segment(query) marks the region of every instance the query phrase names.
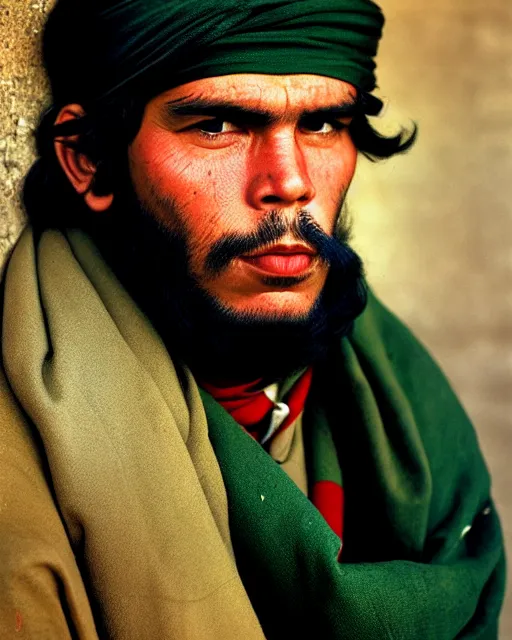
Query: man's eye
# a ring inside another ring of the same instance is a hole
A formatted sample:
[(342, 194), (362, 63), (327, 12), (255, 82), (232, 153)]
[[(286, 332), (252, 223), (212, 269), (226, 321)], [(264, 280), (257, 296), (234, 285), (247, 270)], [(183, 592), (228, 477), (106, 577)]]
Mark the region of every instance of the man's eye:
[(347, 125), (337, 120), (327, 120), (321, 117), (310, 117), (304, 119), (301, 124), (301, 130), (312, 133), (323, 134), (325, 135), (345, 128)]
[(238, 130), (238, 127), (232, 123), (227, 121), (220, 118), (214, 118), (197, 123), (192, 127), (195, 129), (210, 136), (215, 136), (219, 134), (228, 133), (233, 132)]

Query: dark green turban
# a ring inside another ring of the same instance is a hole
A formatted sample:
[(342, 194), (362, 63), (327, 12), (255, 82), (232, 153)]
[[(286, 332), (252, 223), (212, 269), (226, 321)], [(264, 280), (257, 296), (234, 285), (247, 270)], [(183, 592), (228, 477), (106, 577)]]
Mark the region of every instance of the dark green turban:
[(48, 20), (44, 36), (44, 58), (56, 104), (78, 102), (86, 104), (124, 92), (152, 95), (195, 79), (238, 73), (289, 74), (306, 73), (328, 76), (346, 81), (367, 92), (375, 88), (374, 60), (383, 25), (382, 11), (370, 0), (58, 0)]

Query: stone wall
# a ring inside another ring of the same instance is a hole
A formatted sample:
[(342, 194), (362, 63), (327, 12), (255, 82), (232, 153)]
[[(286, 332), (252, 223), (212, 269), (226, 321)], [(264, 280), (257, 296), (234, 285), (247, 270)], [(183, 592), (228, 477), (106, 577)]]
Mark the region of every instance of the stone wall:
[(20, 184), (33, 159), (33, 138), (32, 133), (37, 123), (40, 112), (47, 100), (47, 86), (39, 61), (40, 33), (45, 15), (53, 2), (49, 0), (4, 0), (0, 5), (0, 49), (3, 53), (0, 57), (0, 264), (4, 261), (6, 254), (18, 236), (24, 222), (20, 204)]

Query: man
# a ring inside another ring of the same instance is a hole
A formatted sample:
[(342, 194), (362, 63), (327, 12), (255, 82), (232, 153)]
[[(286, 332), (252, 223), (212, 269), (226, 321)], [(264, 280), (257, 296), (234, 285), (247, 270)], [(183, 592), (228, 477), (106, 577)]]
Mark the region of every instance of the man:
[(407, 149), (414, 137), (381, 138), (366, 119), (378, 112), (373, 61), (383, 22), (380, 10), (368, 0), (185, 3), (162, 0), (59, 0), (45, 30), (44, 57), (55, 101), (38, 130), (39, 156), (25, 183), (25, 202), (31, 223), (14, 250), (6, 273), (2, 330), (3, 367), (1, 403), (0, 616), (3, 638), (281, 638), (304, 635), (322, 638), (495, 638), (503, 593), (504, 559), (499, 522), (490, 497), (489, 479), (472, 427), (436, 365), (412, 336), (366, 289), (360, 260), (350, 248), (343, 204), (359, 151), (379, 159)]

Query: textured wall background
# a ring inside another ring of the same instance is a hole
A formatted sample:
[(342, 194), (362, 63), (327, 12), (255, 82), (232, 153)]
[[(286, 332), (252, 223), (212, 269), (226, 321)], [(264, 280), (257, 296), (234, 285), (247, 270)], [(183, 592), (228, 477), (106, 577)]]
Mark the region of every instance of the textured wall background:
[[(425, 342), (448, 374), (474, 421), (494, 479), (495, 493), (512, 555), (512, 510), (510, 458), (512, 451), (512, 42), (512, 2), (501, 0), (381, 0), (388, 22), (379, 60), (380, 94), (389, 101), (382, 126), (386, 129), (412, 118), (420, 124), (420, 141), (409, 155), (376, 166), (362, 161), (351, 194), (351, 207), (355, 220), (355, 244), (366, 261), (369, 278), (378, 294)], [(24, 221), (19, 204), (19, 184), (32, 159), (31, 134), (46, 98), (46, 85), (38, 63), (39, 35), (45, 13), (53, 0), (0, 0), (0, 211), (0, 264), (18, 235)], [(512, 603), (507, 601), (500, 638), (512, 640)]]
[(39, 36), (45, 13), (49, 8), (51, 2), (47, 0), (9, 0), (0, 3), (0, 49), (2, 53), (0, 57), (0, 262), (17, 237), (24, 221), (21, 211), (19, 196), (19, 184), (31, 162), (33, 157), (32, 133), (43, 105), (46, 99), (46, 83), (40, 68), (38, 50), (39, 44)]

